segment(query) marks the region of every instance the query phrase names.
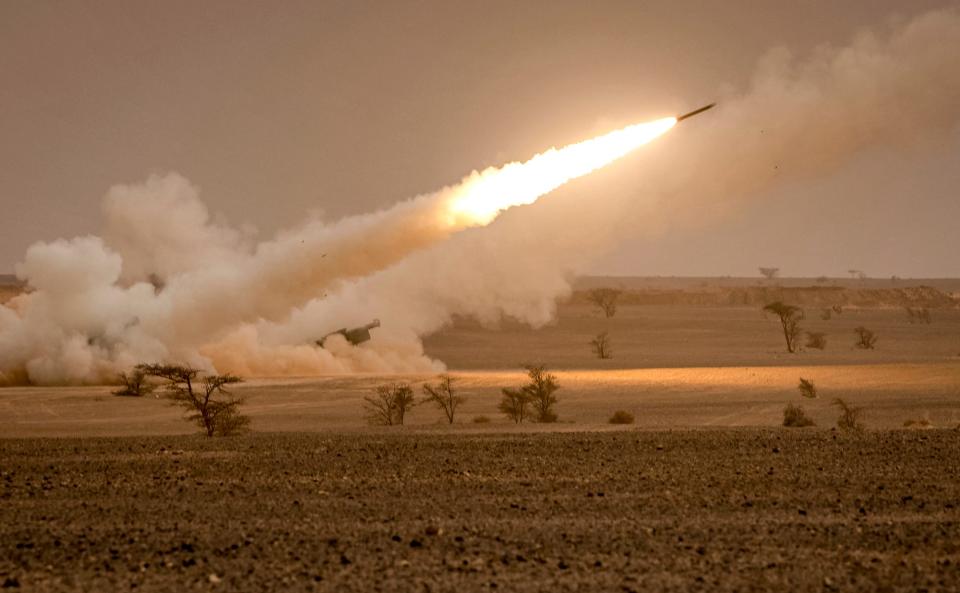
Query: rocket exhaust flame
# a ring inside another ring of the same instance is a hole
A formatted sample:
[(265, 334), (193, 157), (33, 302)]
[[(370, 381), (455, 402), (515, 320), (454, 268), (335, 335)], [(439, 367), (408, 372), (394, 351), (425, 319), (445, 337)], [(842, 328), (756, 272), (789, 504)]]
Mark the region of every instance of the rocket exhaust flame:
[(632, 125), (603, 135), (558, 149), (553, 148), (522, 163), (513, 162), (496, 169), (490, 169), (467, 181), (465, 188), (451, 202), (449, 208), (451, 216), (456, 220), (464, 216), (474, 224), (484, 225), (492, 221), (499, 212), (509, 207), (533, 203), (540, 197), (572, 180), (586, 175), (613, 162), (670, 130), (678, 122), (677, 118), (669, 117), (650, 122)]

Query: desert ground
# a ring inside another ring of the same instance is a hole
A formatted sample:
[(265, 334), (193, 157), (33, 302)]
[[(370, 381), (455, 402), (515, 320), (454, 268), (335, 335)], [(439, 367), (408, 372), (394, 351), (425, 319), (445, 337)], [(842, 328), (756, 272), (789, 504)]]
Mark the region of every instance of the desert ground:
[[(594, 278), (559, 305), (556, 323), (536, 329), (505, 321), (492, 329), (464, 319), (425, 341), (426, 353), (445, 362), (467, 400), (452, 426), (431, 406), (415, 406), (402, 427), (371, 427), (363, 416), (362, 399), (384, 382), (407, 381), (418, 387), (433, 375), (249, 378), (235, 390), (245, 398), (253, 433), (207, 440), (162, 397), (114, 397), (110, 386), (0, 388), (0, 582), (27, 590), (466, 590), (956, 590), (960, 585), (960, 512), (960, 299), (957, 281), (928, 282), (922, 291), (905, 281), (780, 282), (664, 279), (623, 281), (622, 305), (611, 319), (604, 316), (586, 298)], [(557, 425), (514, 424), (496, 412), (501, 388), (522, 384), (524, 362), (544, 364), (558, 376)], [(804, 329), (827, 333), (827, 349), (786, 353), (778, 321), (760, 311), (759, 301), (785, 295), (805, 307)], [(835, 429), (837, 396), (862, 409), (866, 432), (850, 434)], [(802, 430), (780, 427), (786, 404), (801, 404), (818, 426)], [(590, 351), (589, 340), (605, 330), (610, 337), (614, 358), (599, 361)], [(880, 336), (874, 350), (854, 348), (854, 327), (867, 326)], [(910, 323), (905, 307), (930, 307), (931, 323)], [(803, 399), (796, 387), (801, 376), (816, 383), (819, 398)], [(616, 409), (633, 413), (635, 424), (617, 427), (606, 422)], [(839, 299), (842, 311), (824, 319), (823, 310)], [(928, 431), (903, 428), (922, 419)]]

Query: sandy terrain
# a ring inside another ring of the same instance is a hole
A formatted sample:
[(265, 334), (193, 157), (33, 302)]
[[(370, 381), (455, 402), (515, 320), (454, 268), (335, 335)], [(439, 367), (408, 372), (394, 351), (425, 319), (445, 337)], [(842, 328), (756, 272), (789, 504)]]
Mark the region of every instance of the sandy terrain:
[[(468, 399), (458, 418), (457, 430), (517, 430), (495, 411), (501, 388), (521, 384), (520, 362), (543, 363), (556, 372), (561, 382), (558, 429), (577, 430), (601, 428), (614, 410), (623, 409), (635, 414), (638, 426), (646, 428), (714, 426), (777, 426), (786, 403), (801, 403), (796, 386), (800, 376), (814, 381), (822, 393), (820, 399), (801, 402), (821, 426), (831, 426), (837, 416), (829, 401), (840, 396), (865, 409), (867, 425), (877, 428), (894, 428), (923, 417), (944, 428), (960, 425), (960, 310), (933, 310), (931, 324), (910, 323), (901, 309), (851, 309), (826, 321), (811, 313), (803, 324), (808, 330), (827, 332), (827, 349), (786, 354), (778, 322), (753, 307), (657, 306), (623, 306), (611, 320), (587, 305), (563, 305), (556, 323), (538, 330), (507, 322), (492, 330), (464, 320), (425, 341), (428, 354), (446, 362)], [(108, 387), (0, 388), (0, 432), (4, 437), (187, 434), (193, 428), (180, 420), (180, 411), (157, 398), (115, 398)], [(246, 396), (255, 431), (363, 430), (362, 398), (383, 382), (402, 380), (418, 383), (431, 376), (356, 376), (297, 379), (251, 379), (236, 391)], [(609, 361), (594, 358), (587, 342), (600, 331), (609, 331), (614, 355)], [(875, 350), (854, 349), (854, 326), (870, 326), (880, 336)], [(408, 415), (409, 425), (439, 428), (440, 412), (421, 406)], [(470, 422), (478, 414), (494, 421), (480, 427)]]

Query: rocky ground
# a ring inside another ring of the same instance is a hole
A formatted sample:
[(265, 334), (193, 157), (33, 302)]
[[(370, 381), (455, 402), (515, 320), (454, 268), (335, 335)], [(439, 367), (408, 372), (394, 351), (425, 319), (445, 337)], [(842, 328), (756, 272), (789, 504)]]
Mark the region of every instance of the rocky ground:
[(960, 585), (960, 434), (954, 431), (881, 431), (849, 436), (826, 430), (724, 430), (659, 432), (557, 433), (472, 435), (374, 431), (363, 434), (259, 434), (223, 439), (180, 437), (0, 440), (0, 583), (6, 588), (33, 591), (300, 591), (465, 591), (498, 589), (512, 591), (957, 590)]

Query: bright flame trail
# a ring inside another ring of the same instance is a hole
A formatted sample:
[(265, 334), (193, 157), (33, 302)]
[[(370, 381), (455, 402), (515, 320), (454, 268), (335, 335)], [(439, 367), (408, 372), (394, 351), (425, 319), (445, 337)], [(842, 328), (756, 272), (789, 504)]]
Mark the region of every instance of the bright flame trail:
[(513, 206), (529, 204), (571, 180), (581, 177), (607, 165), (660, 136), (672, 128), (678, 122), (674, 116), (650, 122), (632, 125), (601, 136), (558, 149), (554, 148), (537, 155), (523, 163), (514, 162), (495, 169), (491, 168), (467, 178), (460, 191), (451, 201), (449, 208), (455, 220), (465, 216), (474, 224), (484, 225), (492, 221), (500, 211)]

